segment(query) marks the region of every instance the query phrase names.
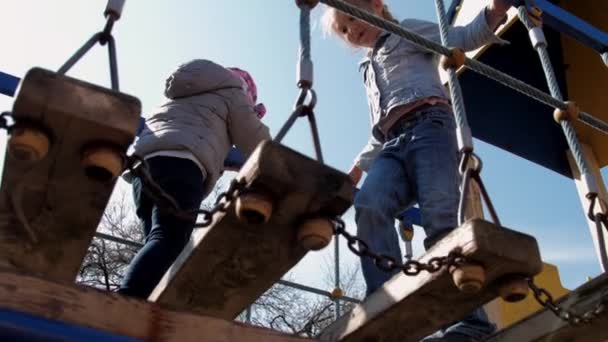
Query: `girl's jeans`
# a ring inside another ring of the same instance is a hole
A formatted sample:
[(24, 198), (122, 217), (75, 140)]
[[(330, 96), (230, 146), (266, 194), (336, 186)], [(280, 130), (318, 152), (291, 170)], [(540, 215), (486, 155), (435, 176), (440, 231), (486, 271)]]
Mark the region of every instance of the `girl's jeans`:
[[(421, 214), (422, 224), (426, 234), (423, 246), (427, 249), (457, 226), (457, 211), (459, 199), (458, 180), (458, 154), (454, 120), (451, 113), (440, 107), (428, 107), (399, 122), (392, 128), (386, 143), (378, 156), (374, 161), (361, 188), (354, 200), (355, 216), (358, 237), (366, 242), (372, 251), (390, 256), (396, 260), (402, 260), (398, 237), (395, 228), (395, 217), (408, 207), (418, 202)], [(475, 338), (491, 333), (495, 327), (488, 322), (484, 310), (478, 309), (465, 319), (437, 333), (452, 332), (465, 334)], [(363, 276), (367, 285), (367, 294), (371, 294), (396, 273), (385, 272), (376, 266), (371, 258), (361, 258)]]
[[(189, 240), (196, 220), (196, 214), (190, 220), (178, 218), (161, 210), (142, 190), (142, 183), (140, 178), (134, 177), (132, 184), (135, 203), (136, 213), (142, 224), (145, 238), (145, 244), (132, 261), (129, 267), (118, 292), (127, 295), (144, 299), (149, 296), (165, 273), (175, 260)], [(147, 160), (153, 180), (166, 192), (176, 200), (182, 210), (198, 210), (204, 197), (204, 180), (200, 168), (192, 161), (180, 158), (157, 156)]]

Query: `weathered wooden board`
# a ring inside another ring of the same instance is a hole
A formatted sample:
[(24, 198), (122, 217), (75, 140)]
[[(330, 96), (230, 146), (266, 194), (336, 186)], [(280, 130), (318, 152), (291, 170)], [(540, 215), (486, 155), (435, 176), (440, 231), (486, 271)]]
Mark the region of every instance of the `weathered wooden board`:
[[(13, 107), (12, 116), (18, 122), (30, 121), (45, 127), (51, 135), (51, 146), (47, 156), (36, 162), (27, 162), (14, 158), (10, 153), (6, 154), (0, 194), (0, 264), (61, 281), (70, 282), (74, 280), (114, 186), (114, 182), (101, 182), (92, 180), (87, 177), (81, 164), (81, 158), (85, 144), (97, 142), (113, 143), (116, 148), (125, 151), (134, 138), (140, 115), (140, 102), (135, 98), (42, 69), (35, 68), (29, 71), (23, 81)], [(26, 231), (27, 224), (33, 232), (37, 241), (33, 241)]]
[(246, 179), (248, 188), (261, 189), (272, 194), (275, 200), (273, 213), (267, 224), (251, 225), (240, 222), (236, 217), (233, 203), (225, 214), (220, 213), (215, 216), (211, 227), (197, 230), (184, 250), (150, 296), (149, 300), (220, 318), (234, 318), (277, 281), (305, 255), (306, 251), (297, 244), (296, 239), (298, 224), (308, 217), (318, 215), (332, 217), (344, 213), (351, 204), (354, 188), (347, 175), (317, 162), (277, 143), (268, 141), (262, 143), (247, 161), (236, 178)]
[(481, 306), (497, 296), (497, 280), (505, 276), (515, 274), (530, 276), (540, 273), (542, 266), (538, 246), (533, 237), (504, 228), (499, 227), (482, 220), (477, 219), (468, 222), (452, 232), (421, 257), (420, 261), (427, 261), (433, 257), (444, 256), (456, 248), (460, 248), (465, 256), (484, 265), (486, 272), (486, 286), (477, 294), (464, 294), (457, 289), (446, 269), (434, 274), (424, 272), (412, 277), (400, 273), (385, 283), (384, 286), (369, 296), (366, 300), (325, 330), (320, 337), (322, 341), (398, 341), (402, 342), (418, 341), (444, 325), (462, 318), (474, 309)]
[(598, 308), (598, 304), (604, 303), (604, 311), (590, 324), (585, 324), (577, 326), (573, 326), (554, 315), (551, 311), (543, 310), (532, 316), (515, 324), (486, 340), (491, 342), (506, 341), (544, 341), (548, 342), (595, 341), (606, 341), (608, 337), (608, 274), (603, 274), (573, 291), (563, 298), (558, 305), (579, 314)]
[(33, 315), (51, 320), (60, 321), (146, 341), (177, 341), (181, 342), (194, 341), (232, 342), (236, 341), (251, 342), (289, 342), (302, 341), (306, 339), (283, 334), (269, 330), (214, 318), (166, 310), (157, 304), (128, 298), (112, 293), (104, 292), (91, 288), (60, 284), (34, 277), (0, 270), (0, 309), (12, 310)]

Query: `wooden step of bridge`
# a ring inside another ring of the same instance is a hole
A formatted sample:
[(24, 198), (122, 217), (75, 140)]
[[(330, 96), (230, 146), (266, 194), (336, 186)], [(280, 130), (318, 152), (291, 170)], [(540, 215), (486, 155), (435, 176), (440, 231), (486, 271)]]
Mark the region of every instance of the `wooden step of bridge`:
[(596, 341), (600, 342), (608, 340), (608, 274), (603, 274), (584, 284), (559, 300), (557, 305), (579, 315), (603, 307), (603, 311), (599, 312), (598, 316), (588, 324), (572, 325), (556, 316), (553, 312), (546, 309), (542, 310), (527, 318), (520, 321), (487, 339), (488, 342), (511, 341), (534, 341), (559, 342), (582, 341)]
[(129, 298), (120, 295), (83, 286), (64, 284), (10, 271), (0, 270), (0, 316), (5, 318), (10, 317), (18, 317), (10, 322), (8, 319), (0, 321), (0, 341), (108, 341), (133, 342), (137, 341), (194, 342), (204, 341), (225, 342), (301, 342), (305, 339), (262, 328), (252, 327), (240, 323), (169, 310), (157, 304)]
[(481, 264), (485, 270), (485, 286), (477, 293), (469, 294), (462, 292), (455, 286), (447, 269), (434, 273), (422, 272), (415, 276), (407, 276), (402, 273), (397, 274), (363, 302), (326, 329), (320, 336), (320, 341), (398, 341), (403, 342), (418, 341), (447, 324), (461, 319), (473, 310), (497, 297), (502, 280), (515, 275), (529, 277), (541, 272), (542, 264), (537, 243), (533, 237), (478, 219), (468, 222), (453, 231), (422, 256), (418, 261), (427, 262), (434, 257), (441, 257), (456, 249), (460, 249), (467, 259)]
[(196, 230), (186, 247), (150, 296), (149, 300), (168, 305), (174, 308), (193, 311), (210, 316), (231, 319), (235, 317), (251, 304), (303, 258), (307, 251), (297, 242), (298, 226), (310, 218), (320, 217), (331, 218), (342, 214), (350, 207), (354, 191), (352, 183), (347, 175), (320, 163), (275, 142), (267, 141), (260, 144), (242, 168), (236, 179), (245, 180), (248, 190), (263, 193), (273, 199), (273, 210), (268, 223), (252, 224), (238, 219), (235, 210), (235, 204), (231, 203), (226, 213), (216, 213), (210, 227)]
[(8, 142), (0, 190), (0, 265), (35, 274), (58, 281), (73, 282), (112, 192), (116, 178), (97, 166), (96, 162), (107, 163), (110, 168), (118, 169), (123, 160), (114, 158), (125, 152), (134, 139), (140, 116), (140, 102), (133, 97), (39, 68), (34, 68), (28, 72), (21, 84), (12, 111), (12, 117), (15, 122)]

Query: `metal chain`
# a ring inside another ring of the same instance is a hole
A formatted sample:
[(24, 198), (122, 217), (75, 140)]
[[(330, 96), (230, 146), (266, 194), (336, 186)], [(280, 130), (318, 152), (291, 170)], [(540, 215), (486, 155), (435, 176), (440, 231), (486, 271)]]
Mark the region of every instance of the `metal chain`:
[(219, 194), (212, 209), (208, 209), (182, 210), (174, 198), (162, 189), (153, 179), (149, 171), (148, 165), (144, 159), (138, 156), (134, 155), (127, 157), (127, 168), (133, 175), (139, 177), (142, 183), (142, 191), (158, 206), (160, 210), (179, 218), (187, 220), (191, 220), (201, 214), (203, 217), (202, 221), (196, 222), (194, 228), (206, 228), (212, 223), (214, 215), (219, 212), (226, 212), (232, 202), (244, 189), (246, 184), (244, 180), (232, 180), (229, 187), (226, 191)]
[(528, 279), (528, 284), (533, 293), (536, 300), (539, 304), (552, 312), (559, 318), (572, 325), (591, 324), (598, 316), (604, 312), (606, 308), (604, 303), (600, 303), (590, 310), (589, 310), (582, 314), (578, 314), (557, 305), (553, 297), (549, 291), (543, 288), (538, 287), (534, 282), (533, 279)]
[(334, 230), (335, 234), (343, 236), (347, 241), (348, 248), (356, 255), (360, 257), (367, 257), (372, 259), (377, 267), (382, 270), (388, 272), (399, 270), (408, 276), (417, 276), (421, 271), (426, 271), (430, 273), (434, 273), (440, 271), (443, 267), (458, 266), (466, 261), (464, 256), (460, 251), (456, 250), (451, 251), (447, 256), (437, 257), (433, 257), (426, 263), (424, 263), (411, 259), (402, 264), (393, 257), (377, 253), (371, 251), (368, 244), (364, 241), (350, 234), (346, 230), (344, 221), (337, 216), (334, 220)]

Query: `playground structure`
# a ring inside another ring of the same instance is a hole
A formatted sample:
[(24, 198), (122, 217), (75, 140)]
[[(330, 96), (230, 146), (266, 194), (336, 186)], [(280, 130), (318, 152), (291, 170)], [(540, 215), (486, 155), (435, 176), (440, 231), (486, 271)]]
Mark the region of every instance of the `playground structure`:
[[(112, 25), (120, 18), (124, 1), (109, 1), (106, 11), (108, 23), (102, 32), (93, 36), (57, 73), (34, 68), (22, 81), (12, 112), (2, 116), (11, 136), (2, 181), (0, 208), (3, 234), (1, 308), (23, 315), (46, 323), (72, 333), (118, 340), (146, 339), (199, 340), (201, 332), (219, 340), (284, 341), (302, 339), (225, 321), (233, 318), (308, 252), (327, 244), (333, 234), (346, 238), (351, 251), (383, 262), (383, 257), (363, 248), (357, 238), (348, 234), (338, 216), (348, 208), (354, 190), (345, 175), (324, 165), (316, 127), (309, 39), (306, 34), (314, 1), (300, 1), (302, 33), (299, 87), (301, 91), (292, 114), (273, 142), (262, 144), (241, 170), (230, 188), (211, 211), (200, 210), (203, 220), (190, 245), (176, 263), (178, 272), (166, 275), (146, 304), (70, 284), (80, 263), (119, 172), (127, 167), (145, 177), (145, 163), (124, 153), (137, 132), (140, 108), (137, 99), (119, 93)], [(458, 51), (424, 40), (396, 25), (371, 17), (342, 1), (321, 1), (450, 58), (446, 72), (457, 118), (463, 180), (459, 217), (462, 225), (419, 259), (389, 265), (404, 271), (321, 334), (320, 340), (359, 340), (414, 341), (500, 295), (506, 301), (522, 300), (531, 287), (535, 298), (547, 308), (498, 332), (491, 340), (555, 340), (584, 336), (588, 341), (607, 337), (601, 327), (607, 318), (603, 308), (608, 280), (603, 274), (556, 305), (550, 294), (565, 295), (537, 287), (530, 279), (541, 272), (542, 264), (535, 239), (502, 227), (481, 180), (479, 159), (473, 154), (473, 135), (578, 181), (583, 207), (589, 211), (591, 232), (602, 264), (606, 271), (606, 193), (598, 168), (605, 165), (606, 127), (605, 98), (592, 92), (577, 92), (578, 76), (593, 71), (599, 80), (594, 90), (605, 84), (606, 69), (597, 53), (583, 54), (590, 58), (569, 69), (565, 78), (547, 62), (543, 31), (550, 46), (562, 36), (555, 29), (540, 30), (536, 23), (547, 16), (558, 23), (556, 6), (546, 1), (525, 2), (519, 13), (544, 64), (521, 74), (524, 83), (480, 62), (484, 62), (506, 71), (510, 62), (503, 59), (491, 47), (464, 58)], [(523, 130), (522, 120), (498, 113), (489, 120), (484, 102), (469, 102), (459, 93), (487, 81), (462, 68), (459, 83), (456, 70), (462, 66), (500, 81), (544, 103), (540, 108), (521, 94), (501, 88), (493, 96), (519, 96), (513, 105), (525, 108), (504, 108), (525, 118), (527, 129), (539, 132), (543, 142), (532, 144), (524, 139), (509, 140), (495, 129)], [(109, 45), (112, 91), (63, 76), (97, 42)], [(279, 144), (297, 118), (306, 115), (311, 125), (317, 160), (312, 160)], [(499, 32), (513, 42), (522, 42), (521, 26), (515, 25), (516, 10)], [(583, 36), (573, 36), (606, 56), (608, 38), (583, 34)], [(552, 52), (578, 62), (580, 47), (564, 37), (564, 45)], [(431, 319), (421, 323), (408, 314), (408, 309), (423, 301)], [(469, 185), (476, 183), (494, 222), (481, 221), (477, 193)], [(257, 242), (250, 247), (233, 245), (228, 228)], [(466, 0), (454, 14), (454, 21), (465, 20), (468, 9), (480, 7), (474, 0)], [(179, 209), (152, 183), (148, 184), (159, 200), (179, 215)], [(447, 21), (441, 0), (436, 1), (444, 37)], [(9, 95), (16, 78), (4, 77), (0, 89)], [(537, 72), (548, 77), (551, 95), (545, 94)], [(564, 97), (576, 99), (590, 114), (562, 101)], [(554, 108), (564, 133), (542, 112), (552, 113)], [(77, 208), (59, 205), (71, 197), (81, 199)], [(73, 221), (71, 211), (88, 210), (82, 221)], [(45, 325), (41, 323), (33, 334), (44, 340)], [(15, 336), (27, 327), (6, 330), (6, 336)], [(209, 274), (188, 271), (208, 266)], [(77, 192), (64, 191), (77, 181)], [(55, 246), (60, 242), (70, 247), (58, 251)], [(277, 262), (273, 267), (261, 267), (270, 261)], [(531, 314), (530, 309), (521, 313), (519, 319)], [(252, 261), (235, 265), (234, 259)], [(58, 99), (48, 94), (65, 94)], [(398, 325), (404, 330), (386, 329)], [(581, 8), (571, 4), (573, 13)], [(549, 53), (549, 62), (557, 57)]]

